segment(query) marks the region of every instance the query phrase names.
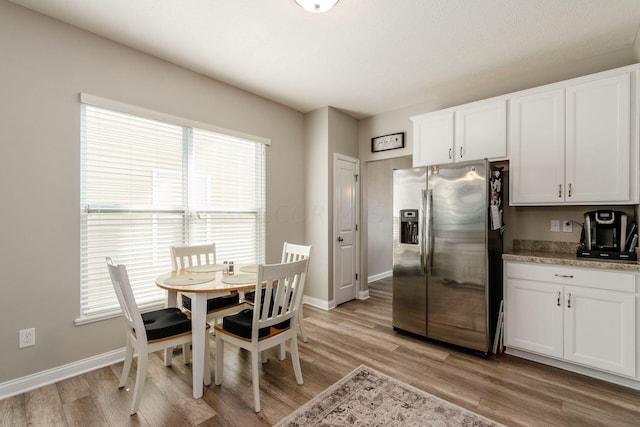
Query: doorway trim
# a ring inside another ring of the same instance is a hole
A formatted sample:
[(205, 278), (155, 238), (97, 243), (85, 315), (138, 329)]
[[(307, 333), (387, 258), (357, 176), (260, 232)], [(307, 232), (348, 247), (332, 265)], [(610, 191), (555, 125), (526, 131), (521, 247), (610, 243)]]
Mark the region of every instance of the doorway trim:
[[(354, 299), (364, 299), (368, 298), (368, 291), (361, 291), (361, 285), (363, 278), (360, 269), (360, 258), (361, 254), (360, 247), (360, 233), (361, 229), (360, 200), (361, 183), (360, 164), (360, 160), (349, 156), (338, 153), (334, 153), (333, 164), (333, 177), (335, 178), (335, 174), (337, 169), (337, 164), (339, 160), (348, 162), (354, 164), (356, 180), (354, 199), (355, 197), (355, 225), (356, 229), (354, 239), (354, 251), (355, 265), (354, 270), (357, 275), (354, 294)], [(336, 244), (337, 237), (339, 233), (336, 219), (338, 214), (337, 209), (336, 197), (337, 195), (335, 179), (333, 179), (332, 196), (333, 209), (331, 242), (332, 248), (332, 274), (333, 290), (332, 307), (337, 306), (336, 296), (337, 292), (336, 269), (336, 261), (337, 257)]]

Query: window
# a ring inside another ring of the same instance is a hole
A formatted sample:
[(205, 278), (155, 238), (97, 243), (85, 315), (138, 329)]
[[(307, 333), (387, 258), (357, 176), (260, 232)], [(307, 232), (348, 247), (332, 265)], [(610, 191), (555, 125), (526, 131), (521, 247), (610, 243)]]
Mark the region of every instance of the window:
[(153, 283), (157, 276), (171, 269), (169, 246), (216, 242), (217, 260), (232, 260), (237, 263), (264, 263), (265, 209), (265, 147), (263, 143), (220, 133), (115, 111), (83, 103), (81, 110), (81, 317), (76, 323), (114, 316), (121, 311), (106, 268), (105, 257), (110, 256), (118, 263), (126, 264), (137, 301), (145, 309), (164, 305), (165, 293)]

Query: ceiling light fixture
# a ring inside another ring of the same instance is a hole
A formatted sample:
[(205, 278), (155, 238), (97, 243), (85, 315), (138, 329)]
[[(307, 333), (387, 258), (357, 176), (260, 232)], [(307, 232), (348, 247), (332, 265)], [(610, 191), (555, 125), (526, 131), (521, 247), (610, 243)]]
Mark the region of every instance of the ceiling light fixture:
[(333, 7), (340, 0), (294, 0), (296, 3), (306, 10), (313, 13), (322, 13), (327, 11)]

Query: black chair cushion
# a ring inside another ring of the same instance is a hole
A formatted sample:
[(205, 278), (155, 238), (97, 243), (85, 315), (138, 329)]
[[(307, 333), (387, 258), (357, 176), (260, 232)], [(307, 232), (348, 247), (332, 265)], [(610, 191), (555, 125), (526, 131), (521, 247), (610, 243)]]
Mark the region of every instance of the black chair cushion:
[(191, 330), (191, 321), (179, 308), (167, 308), (141, 314), (146, 332), (148, 341), (165, 338), (187, 332)]
[[(244, 295), (245, 300), (252, 302), (250, 303), (255, 303), (255, 290), (251, 292), (245, 293), (245, 297)], [(265, 289), (262, 289), (261, 294), (261, 304), (264, 304), (265, 293)], [(290, 302), (293, 296), (293, 294), (291, 294), (290, 298)], [(276, 292), (276, 287), (274, 287), (273, 292)]]
[[(251, 339), (253, 315), (253, 309), (243, 309), (240, 313), (233, 315), (223, 317), (223, 327), (226, 331), (244, 338)], [(278, 329), (287, 329), (290, 325), (290, 319), (273, 326)], [(258, 335), (261, 338), (269, 335), (269, 328), (260, 328)]]
[[(207, 312), (213, 311), (215, 310), (233, 306), (239, 304), (239, 294), (235, 292), (228, 295), (212, 298), (207, 300)], [(187, 295), (182, 295), (182, 303), (184, 308), (191, 311), (191, 300)]]
[(250, 292), (244, 294), (246, 295), (244, 296), (245, 300), (247, 300), (251, 302), (254, 302), (255, 298), (255, 291)]

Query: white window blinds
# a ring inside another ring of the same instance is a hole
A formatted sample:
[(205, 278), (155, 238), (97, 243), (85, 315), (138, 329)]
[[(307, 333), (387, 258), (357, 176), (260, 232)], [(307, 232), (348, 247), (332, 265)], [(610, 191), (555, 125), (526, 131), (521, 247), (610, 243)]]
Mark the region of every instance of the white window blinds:
[(120, 310), (105, 264), (105, 257), (110, 256), (118, 263), (126, 264), (138, 304), (145, 309), (164, 305), (164, 291), (155, 286), (155, 277), (171, 269), (169, 246), (216, 242), (217, 260), (232, 260), (237, 263), (260, 263), (264, 261), (265, 209), (265, 149), (262, 143), (200, 129), (182, 126), (89, 105), (82, 103), (81, 152), (81, 318), (109, 317), (118, 314)]

